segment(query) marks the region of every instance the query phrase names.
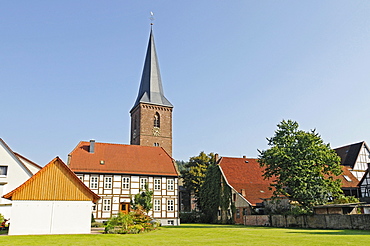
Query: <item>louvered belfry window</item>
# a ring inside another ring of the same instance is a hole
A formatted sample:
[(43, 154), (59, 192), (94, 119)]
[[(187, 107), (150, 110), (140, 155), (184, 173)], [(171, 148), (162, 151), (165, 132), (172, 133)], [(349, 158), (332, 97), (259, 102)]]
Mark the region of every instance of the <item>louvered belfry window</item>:
[(158, 112), (154, 115), (154, 127), (156, 127), (160, 128), (160, 116)]

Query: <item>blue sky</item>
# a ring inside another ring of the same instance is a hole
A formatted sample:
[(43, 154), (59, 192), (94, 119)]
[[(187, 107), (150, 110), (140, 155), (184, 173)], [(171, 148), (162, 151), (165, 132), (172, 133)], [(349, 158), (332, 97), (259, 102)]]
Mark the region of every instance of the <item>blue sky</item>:
[(186, 160), (202, 151), (218, 153), (222, 156), (239, 156), (258, 157), (257, 149), (267, 149), (266, 137), (273, 136), (277, 124), (284, 119), (296, 120), (303, 130), (317, 129), (324, 141), (335, 147), (361, 141), (370, 141), (370, 99), (370, 1), (198, 1), (175, 1), (171, 0), (145, 1), (103, 1), (91, 0), (69, 1), (21, 1), (1, 1), (0, 6), (0, 137), (15, 151), (43, 166), (57, 155), (66, 161), (68, 154), (80, 141), (94, 139), (99, 142), (129, 143), (130, 120), (129, 113), (137, 95), (150, 28), (150, 11), (155, 12), (154, 32), (165, 95), (175, 107), (173, 117), (173, 151), (175, 159)]

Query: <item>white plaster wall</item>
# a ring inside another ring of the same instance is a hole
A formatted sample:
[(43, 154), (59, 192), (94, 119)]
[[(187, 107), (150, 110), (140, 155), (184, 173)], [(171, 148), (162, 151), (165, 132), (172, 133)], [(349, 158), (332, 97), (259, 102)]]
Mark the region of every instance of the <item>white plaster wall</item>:
[(91, 211), (92, 201), (13, 201), (12, 210), (12, 217), (10, 222), (9, 235), (48, 234), (81, 234), (90, 233)]
[(20, 162), (8, 148), (6, 148), (0, 141), (0, 165), (4, 166), (8, 166), (7, 175), (5, 176), (0, 176), (0, 181), (2, 188), (0, 192), (0, 205), (7, 204), (11, 204), (12, 202), (10, 200), (1, 198), (4, 195), (13, 190), (29, 179), (32, 175)]
[(0, 207), (0, 214), (2, 214), (3, 215), (5, 219), (10, 219), (11, 217), (11, 204), (2, 204)]
[(37, 173), (37, 172), (41, 169), (31, 163), (25, 159), (21, 157), (19, 157), (19, 158), (26, 167), (31, 171), (33, 175)]

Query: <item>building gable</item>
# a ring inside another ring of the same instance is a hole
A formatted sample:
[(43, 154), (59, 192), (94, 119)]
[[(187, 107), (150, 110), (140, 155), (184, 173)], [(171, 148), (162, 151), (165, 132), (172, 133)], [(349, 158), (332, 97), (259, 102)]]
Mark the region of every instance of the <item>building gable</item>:
[(358, 143), (352, 144), (334, 149), (341, 159), (341, 165), (349, 167), (351, 171), (356, 178), (360, 180), (363, 176), (368, 167), (368, 163), (370, 162), (370, 150), (366, 143), (364, 141)]
[(57, 157), (53, 160), (37, 173), (16, 189), (3, 196), (4, 198), (12, 200), (34, 200), (65, 201), (87, 201), (91, 200), (95, 202), (101, 198), (84, 185), (82, 181), (66, 166), (60, 158)]

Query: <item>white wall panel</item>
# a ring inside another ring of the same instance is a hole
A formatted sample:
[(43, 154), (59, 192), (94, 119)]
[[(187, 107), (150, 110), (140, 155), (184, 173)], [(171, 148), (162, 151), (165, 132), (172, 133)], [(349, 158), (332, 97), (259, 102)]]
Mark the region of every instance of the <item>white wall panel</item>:
[(71, 234), (90, 233), (91, 211), (92, 202), (88, 201), (13, 201), (11, 224), (9, 231), (9, 235), (49, 234)]

